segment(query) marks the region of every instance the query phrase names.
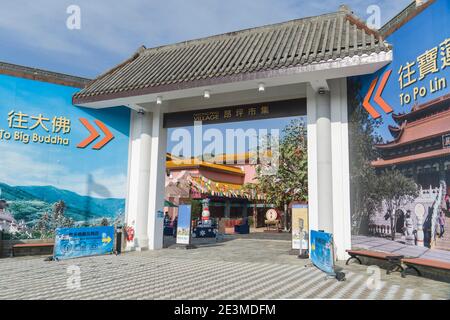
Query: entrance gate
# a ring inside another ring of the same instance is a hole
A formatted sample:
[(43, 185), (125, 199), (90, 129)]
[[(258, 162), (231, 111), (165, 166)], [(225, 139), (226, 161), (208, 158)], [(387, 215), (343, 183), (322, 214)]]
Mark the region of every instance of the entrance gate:
[[(173, 146), (173, 141), (169, 141), (166, 168), (168, 177), (166, 181), (166, 200), (177, 203), (193, 203), (193, 220), (200, 220), (201, 212), (200, 200), (208, 199), (211, 221), (218, 222), (214, 226), (221, 233), (233, 233), (235, 229), (248, 233), (247, 225), (265, 227), (265, 211), (274, 206), (264, 201), (261, 194), (255, 194), (251, 198), (249, 193), (242, 190), (245, 183), (255, 183), (257, 163), (263, 161), (258, 157), (271, 155), (268, 160), (278, 161), (278, 156), (274, 156), (275, 149), (264, 149), (262, 135), (273, 134), (271, 130), (276, 129), (276, 136), (296, 117), (306, 116), (306, 98), (299, 98), (289, 100), (255, 103), (180, 112), (165, 113), (163, 124), (164, 128), (171, 129), (169, 136), (183, 146), (183, 152)], [(170, 218), (166, 219), (164, 235), (170, 234), (176, 222), (168, 224), (168, 219), (174, 219), (178, 210), (174, 207), (165, 209)], [(203, 232), (203, 228), (194, 228), (193, 237), (213, 237), (208, 223), (207, 232)], [(288, 227), (290, 222), (286, 211), (278, 226)], [(283, 118), (270, 128), (260, 121)], [(224, 130), (215, 124), (230, 123), (233, 127), (227, 126), (227, 135)], [(187, 145), (177, 140), (185, 137), (181, 133), (189, 136)], [(207, 148), (210, 153), (203, 154), (205, 141), (210, 141)], [(241, 121), (246, 129), (236, 129)], [(235, 140), (239, 140), (237, 151), (235, 147)], [(230, 129), (236, 132), (232, 135), (228, 135)], [(192, 144), (196, 153), (192, 155)], [(306, 121), (301, 121), (305, 127), (306, 134)], [(211, 132), (215, 133), (214, 137), (207, 134)], [(248, 147), (247, 142), (256, 144)], [(188, 129), (194, 132), (193, 138)], [(257, 132), (256, 128), (260, 128), (262, 132)], [(259, 124), (251, 124), (259, 120)], [(207, 128), (204, 133), (203, 124)], [(280, 211), (279, 220), (283, 216)], [(250, 221), (242, 226), (239, 224)], [(194, 146), (200, 144), (199, 149)], [(201, 128), (193, 128), (194, 125)]]

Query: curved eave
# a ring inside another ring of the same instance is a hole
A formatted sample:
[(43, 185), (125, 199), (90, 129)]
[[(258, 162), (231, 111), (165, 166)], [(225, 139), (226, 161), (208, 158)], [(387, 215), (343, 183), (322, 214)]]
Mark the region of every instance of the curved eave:
[(191, 162), (183, 163), (181, 160), (180, 163), (175, 163), (172, 161), (166, 161), (166, 168), (169, 169), (183, 170), (190, 169), (205, 169), (209, 170), (228, 174), (240, 176), (245, 176), (245, 173), (241, 169), (232, 167), (208, 163), (204, 162), (196, 163)]
[(400, 133), (401, 133), (401, 129), (400, 127), (396, 127), (389, 125), (388, 128), (390, 132), (394, 137), (395, 138), (397, 138)]
[[(379, 149), (388, 149), (393, 148), (398, 146), (398, 143), (403, 133), (407, 123), (406, 121), (400, 126), (402, 127), (396, 128), (396, 134), (395, 136), (394, 134), (394, 140), (388, 143), (382, 144), (376, 144), (375, 147)], [(390, 125), (388, 129), (392, 129)], [(393, 128), (395, 128), (396, 127), (392, 127)]]
[(411, 163), (422, 160), (432, 159), (434, 158), (450, 156), (450, 148), (446, 148), (448, 149), (443, 149), (435, 150), (418, 154), (405, 156), (387, 160), (381, 159), (376, 160), (371, 162), (371, 165), (376, 168), (381, 168), (396, 165), (406, 164)]
[(393, 113), (392, 116), (393, 120), (399, 125), (401, 125), (405, 120), (406, 122), (407, 116), (410, 114), (405, 113), (401, 113), (399, 114)]

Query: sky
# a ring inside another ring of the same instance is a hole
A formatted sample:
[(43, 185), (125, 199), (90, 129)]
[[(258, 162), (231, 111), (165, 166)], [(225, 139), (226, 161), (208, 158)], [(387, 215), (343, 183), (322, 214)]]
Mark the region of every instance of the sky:
[[(346, 3), (361, 19), (365, 20), (370, 16), (366, 10), (372, 5), (378, 5), (381, 9), (381, 23), (386, 22), (410, 3), (412, 0), (324, 0), (320, 1), (308, 0), (169, 0), (162, 1), (145, 0), (17, 0), (2, 2), (0, 13), (0, 61), (23, 65), (90, 78), (96, 77), (129, 57), (142, 45), (153, 47), (253, 27), (337, 11), (340, 4)], [(77, 5), (80, 9), (80, 29), (69, 29), (66, 25), (68, 17), (67, 8), (72, 5)]]

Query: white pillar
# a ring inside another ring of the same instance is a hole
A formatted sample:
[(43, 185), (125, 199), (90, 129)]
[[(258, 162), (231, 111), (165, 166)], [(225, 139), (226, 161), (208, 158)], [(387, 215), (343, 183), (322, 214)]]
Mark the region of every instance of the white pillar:
[(342, 260), (347, 257), (345, 250), (351, 248), (350, 207), (348, 130), (347, 115), (347, 92), (346, 79), (328, 80), (330, 92), (319, 94), (308, 84), (307, 89), (308, 153), (308, 169), (309, 225), (311, 230), (322, 230), (333, 233), (337, 259)]
[(133, 111), (131, 113), (131, 128), (130, 132), (131, 138), (130, 149), (130, 158), (128, 190), (127, 215), (127, 225), (132, 226), (135, 230), (135, 237), (133, 247), (138, 250), (148, 249), (148, 234), (147, 230), (148, 222), (148, 200), (150, 176), (150, 158), (152, 127), (152, 113), (140, 113)]
[(317, 118), (316, 122), (317, 134), (317, 171), (318, 193), (318, 226), (320, 230), (332, 233), (333, 231), (333, 192), (332, 188), (333, 178), (332, 172), (331, 133), (331, 116), (330, 93), (326, 91), (322, 94), (316, 93)]
[(165, 190), (166, 166), (165, 168), (166, 158), (167, 131), (163, 126), (163, 113), (159, 105), (153, 110), (152, 129), (150, 162), (150, 173), (148, 199), (148, 240), (150, 250), (162, 249), (163, 245), (163, 217)]
[(310, 230), (318, 230), (318, 200), (317, 167), (317, 149), (316, 110), (316, 97), (315, 92), (311, 86), (307, 84), (307, 141), (308, 163), (308, 221)]
[(329, 81), (331, 93), (331, 133), (332, 153), (333, 191), (333, 230), (336, 253), (339, 260), (344, 260), (348, 258), (346, 250), (351, 248), (351, 224), (350, 201), (349, 152), (348, 121), (347, 106), (347, 80), (344, 78)]

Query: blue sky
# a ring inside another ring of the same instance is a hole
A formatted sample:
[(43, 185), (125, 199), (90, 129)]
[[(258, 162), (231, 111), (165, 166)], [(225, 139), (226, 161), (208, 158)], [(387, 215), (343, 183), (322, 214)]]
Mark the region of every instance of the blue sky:
[[(341, 3), (345, 3), (362, 19), (368, 19), (366, 11), (369, 6), (375, 4), (380, 6), (383, 24), (410, 3), (412, 0), (324, 0), (320, 1), (310, 0), (169, 0), (162, 1), (145, 0), (16, 0), (2, 2), (0, 13), (0, 40), (2, 44), (0, 54), (0, 61), (8, 62), (86, 77), (95, 77), (127, 58), (140, 46), (152, 47), (252, 27), (336, 11)], [(81, 30), (69, 30), (66, 26), (66, 21), (69, 16), (66, 12), (67, 7), (74, 4), (81, 8)]]

